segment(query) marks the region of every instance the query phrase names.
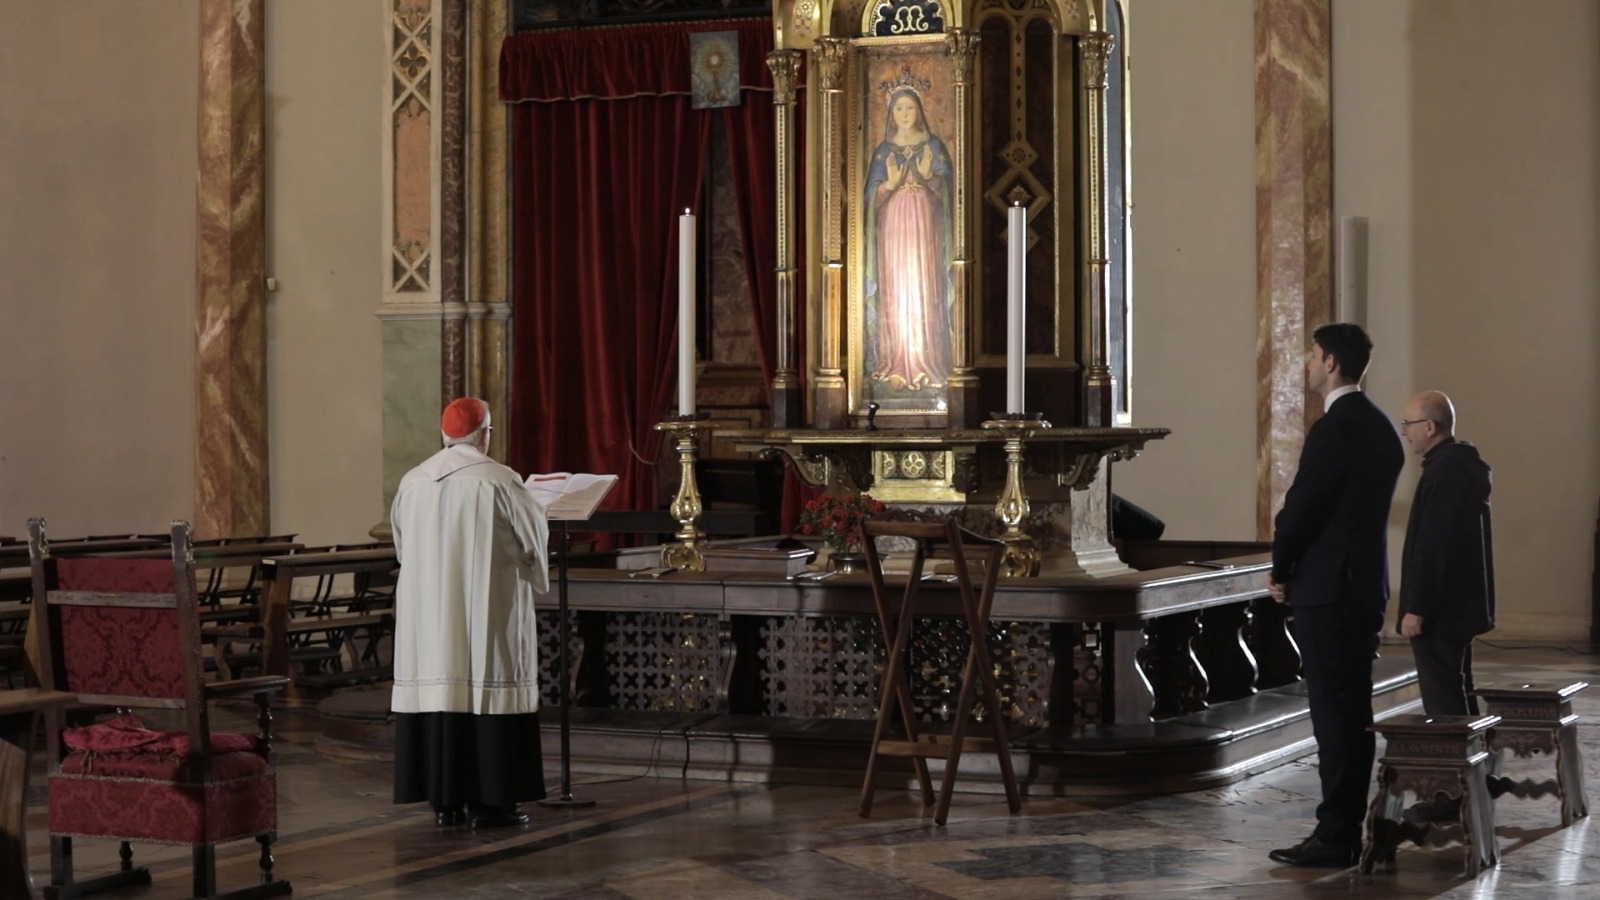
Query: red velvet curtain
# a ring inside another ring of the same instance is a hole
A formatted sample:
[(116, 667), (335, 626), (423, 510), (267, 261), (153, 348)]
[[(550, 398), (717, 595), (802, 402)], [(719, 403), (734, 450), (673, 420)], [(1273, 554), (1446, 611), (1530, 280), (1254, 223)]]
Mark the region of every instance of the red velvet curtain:
[(773, 340), (772, 249), (774, 242), (770, 75), (764, 61), (772, 46), (770, 22), (754, 20), (522, 34), (506, 39), (501, 54), (500, 94), (512, 107), (513, 353), (511, 464), (520, 471), (618, 472), (622, 480), (605, 505), (612, 508), (652, 509), (657, 505), (654, 467), (660, 436), (653, 427), (664, 416), (676, 378), (677, 216), (684, 208), (699, 210), (712, 111), (690, 109), (689, 34), (696, 31), (739, 31), (743, 104), (726, 115), (735, 155), (745, 246), (751, 248), (752, 288), (768, 383)]

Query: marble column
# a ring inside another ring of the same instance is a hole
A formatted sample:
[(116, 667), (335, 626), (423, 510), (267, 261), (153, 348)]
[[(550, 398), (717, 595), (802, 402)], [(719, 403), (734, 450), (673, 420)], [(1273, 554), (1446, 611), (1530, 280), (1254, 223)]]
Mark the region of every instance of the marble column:
[(1331, 26), (1329, 0), (1255, 0), (1256, 210), (1258, 345), (1258, 455), (1257, 536), (1270, 540), (1273, 518), (1296, 472), (1300, 447), (1309, 424), (1322, 410), (1306, 393), (1303, 364), (1312, 331), (1330, 319), (1332, 294), (1330, 229), (1332, 218)]
[[(446, 346), (462, 347), (464, 340), (447, 340), (441, 294), (442, 218), (440, 181), (444, 78), (438, 68), (445, 25), (444, 0), (386, 0), (383, 9), (387, 42), (383, 160), (383, 241), (380, 260), (385, 288), (378, 314), (383, 324), (383, 473), (385, 513), (400, 478), (408, 469), (440, 448), (438, 418), (453, 372), (462, 372), (461, 364), (446, 364)], [(459, 221), (453, 246), (461, 245)], [(452, 350), (454, 360), (461, 358), (460, 350)], [(459, 287), (462, 271), (454, 272)]]
[[(505, 2), (474, 3), (468, 6), (466, 175), (467, 357), (466, 391), (488, 402), (499, 434), (510, 436), (509, 395), (510, 365), (509, 228), (508, 109), (498, 98), (499, 55), (503, 40), (510, 30), (509, 3)], [(508, 441), (499, 439), (491, 443), (491, 455), (504, 462)]]
[(270, 531), (265, 312), (264, 123), (265, 90), (263, 0), (201, 0), (199, 7), (198, 163), (197, 182), (196, 436), (194, 521), (196, 537), (262, 534)]
[(435, 68), (442, 85), (439, 130), (440, 151), (439, 162), (439, 249), (442, 328), (441, 339), (441, 398), (447, 401), (467, 393), (466, 233), (467, 229), (466, 160), (467, 68), (466, 64), (467, 10), (464, 0), (441, 0), (438, 9), (441, 54)]

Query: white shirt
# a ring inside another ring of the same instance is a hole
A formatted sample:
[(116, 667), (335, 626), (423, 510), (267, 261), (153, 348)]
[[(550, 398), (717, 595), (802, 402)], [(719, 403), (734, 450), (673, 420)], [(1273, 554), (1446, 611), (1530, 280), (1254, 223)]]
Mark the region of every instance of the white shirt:
[(548, 592), (547, 517), (515, 473), (469, 445), (446, 447), (402, 478), (390, 510), (394, 541), (401, 566), (396, 591), (396, 622), (392, 710), (398, 713), (447, 712), (502, 714), (535, 712), (539, 707), (534, 596)]
[(1348, 394), (1361, 391), (1359, 385), (1350, 384), (1352, 385), (1344, 385), (1329, 392), (1324, 398), (1324, 413), (1328, 412), (1335, 401), (1340, 398)]

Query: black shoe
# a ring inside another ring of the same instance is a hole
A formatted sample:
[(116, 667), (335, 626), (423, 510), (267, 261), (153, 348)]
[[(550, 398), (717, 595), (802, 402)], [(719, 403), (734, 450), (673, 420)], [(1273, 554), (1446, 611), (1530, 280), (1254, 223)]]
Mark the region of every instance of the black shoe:
[(1460, 821), (1460, 801), (1446, 797), (1437, 797), (1432, 799), (1422, 800), (1403, 811), (1402, 816), (1404, 821), (1416, 824), (1429, 823), (1448, 823)]
[(510, 827), (524, 825), (529, 822), (529, 816), (524, 812), (519, 811), (515, 804), (509, 808), (493, 807), (478, 807), (473, 809), (470, 816), (470, 826), (474, 829), (480, 829)]
[(460, 807), (449, 809), (436, 809), (436, 825), (441, 828), (456, 827), (466, 824), (467, 818), (465, 811)]
[(1271, 850), (1269, 856), (1271, 860), (1288, 866), (1346, 868), (1354, 865), (1359, 861), (1361, 846), (1359, 842), (1347, 843), (1327, 843), (1314, 834), (1294, 847)]

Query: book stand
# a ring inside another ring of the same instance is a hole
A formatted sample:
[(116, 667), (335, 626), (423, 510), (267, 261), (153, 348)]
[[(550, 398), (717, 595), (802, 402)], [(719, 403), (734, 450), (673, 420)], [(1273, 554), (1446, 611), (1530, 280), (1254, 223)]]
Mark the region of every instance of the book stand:
[[(959, 761), (964, 750), (996, 754), (1010, 812), (1016, 815), (1021, 807), (993, 666), (987, 647), (989, 614), (1007, 544), (960, 528), (955, 522), (895, 522), (867, 520), (862, 527), (873, 597), (888, 654), (878, 701), (878, 713), (858, 812), (864, 818), (870, 815), (881, 756), (910, 756), (926, 807), (935, 805), (926, 758), (943, 758), (945, 768), (933, 821), (945, 825)], [(971, 638), (958, 689), (958, 698), (950, 735), (921, 734), (911, 696), (909, 648), (914, 617), (931, 612), (917, 607), (925, 562), (930, 559), (953, 560), (960, 614)], [(911, 539), (917, 546), (898, 609), (891, 608), (875, 538), (882, 536)], [(975, 700), (982, 700), (989, 738), (966, 736)], [(897, 712), (905, 733), (903, 739), (891, 738), (889, 732)], [(970, 565), (982, 566), (982, 584), (975, 592)]]

